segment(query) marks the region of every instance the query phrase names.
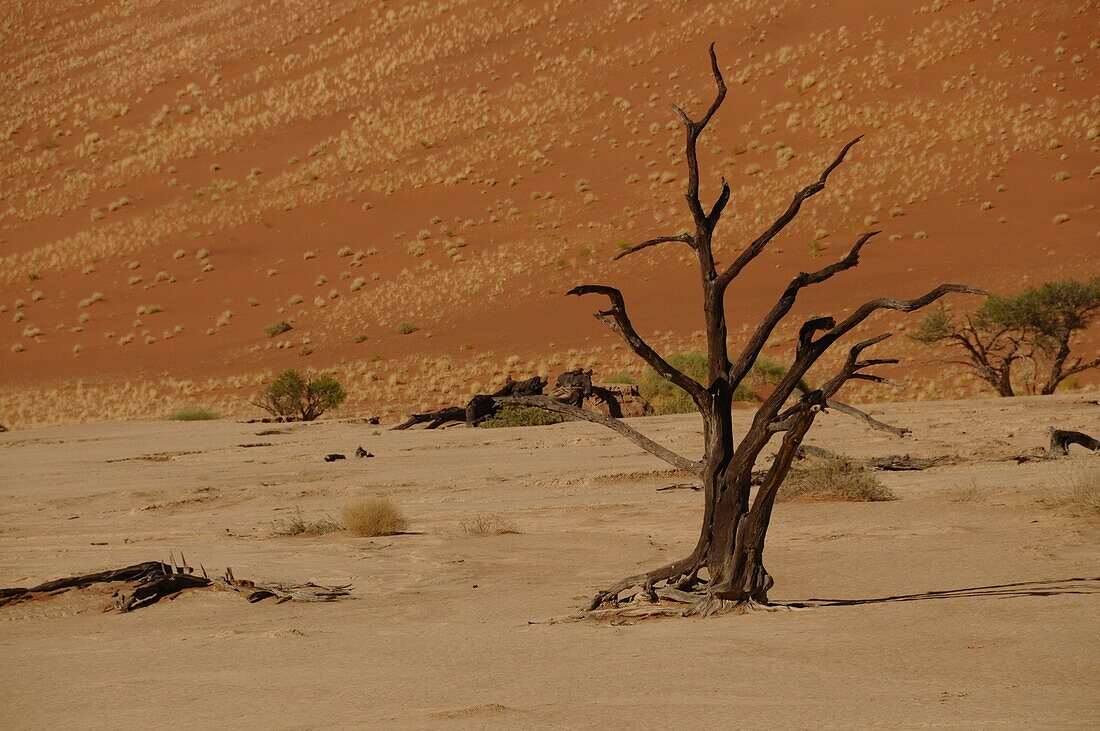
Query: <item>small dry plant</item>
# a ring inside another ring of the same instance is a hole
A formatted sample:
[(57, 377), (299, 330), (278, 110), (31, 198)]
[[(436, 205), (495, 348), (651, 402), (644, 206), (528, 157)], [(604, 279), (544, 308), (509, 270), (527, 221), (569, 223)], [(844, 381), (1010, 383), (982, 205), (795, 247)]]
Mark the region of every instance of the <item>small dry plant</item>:
[(394, 502), (389, 497), (376, 497), (348, 504), (343, 511), (344, 524), (351, 533), (361, 536), (379, 536), (396, 534), (405, 531), (408, 526), (408, 521)]
[(959, 489), (952, 494), (949, 498), (950, 502), (958, 504), (965, 504), (981, 502), (984, 496), (982, 491), (978, 486), (976, 481), (972, 479), (964, 484), (960, 485)]
[(1056, 483), (1040, 501), (1041, 506), (1050, 509), (1063, 509), (1069, 514), (1076, 517), (1100, 518), (1100, 469), (1078, 468), (1059, 476)]
[(870, 469), (852, 460), (840, 457), (817, 460), (791, 470), (779, 491), (778, 499), (789, 501), (836, 501), (869, 502), (895, 500), (896, 496), (888, 487), (881, 483)]
[(278, 536), (321, 535), (344, 530), (344, 525), (327, 515), (314, 520), (307, 519), (303, 515), (300, 508), (297, 508), (293, 516), (279, 520), (273, 522), (274, 534)]
[(460, 521), (461, 528), (468, 536), (483, 536), (513, 534), (519, 534), (518, 530), (514, 523), (495, 514), (489, 513), (480, 513)]

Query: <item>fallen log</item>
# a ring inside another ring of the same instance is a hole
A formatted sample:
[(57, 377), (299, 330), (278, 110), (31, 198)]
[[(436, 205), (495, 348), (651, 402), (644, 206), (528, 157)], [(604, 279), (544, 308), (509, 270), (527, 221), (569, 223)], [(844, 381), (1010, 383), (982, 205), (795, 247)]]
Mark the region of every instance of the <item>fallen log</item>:
[(168, 563), (156, 561), (139, 563), (121, 568), (56, 579), (30, 588), (17, 587), (0, 589), (0, 607), (83, 588), (96, 584), (121, 584), (115, 594), (115, 604), (112, 608), (123, 614), (152, 604), (164, 598), (173, 599), (182, 592), (190, 589), (219, 588), (247, 594), (247, 600), (252, 603), (274, 596), (279, 604), (286, 601), (333, 601), (350, 596), (350, 585), (323, 586), (312, 583), (296, 584), (251, 581), (236, 578), (228, 567), (224, 576), (211, 579), (201, 567), (201, 575), (196, 574), (181, 555), (178, 566), (173, 555)]
[(1048, 451), (1048, 457), (1068, 456), (1069, 452), (1069, 446), (1075, 444), (1094, 452), (1100, 451), (1100, 441), (1082, 432), (1069, 430), (1063, 430), (1051, 427), (1049, 431), (1050, 435), (1050, 445)]
[(435, 429), (450, 423), (465, 422), (468, 427), (473, 427), (494, 415), (499, 408), (495, 402), (495, 398), (509, 396), (540, 395), (548, 382), (538, 375), (522, 381), (515, 381), (509, 377), (504, 386), (493, 394), (477, 394), (464, 407), (456, 406), (444, 407), (434, 411), (411, 415), (409, 419), (393, 428), (393, 430), (405, 430), (422, 423), (428, 423), (427, 429)]
[(822, 459), (850, 459), (873, 469), (883, 471), (918, 471), (941, 465), (961, 463), (963, 459), (957, 456), (946, 455), (929, 458), (918, 458), (905, 454), (861, 459), (845, 457), (822, 448), (811, 445), (800, 445), (796, 458), (803, 459), (808, 457)]

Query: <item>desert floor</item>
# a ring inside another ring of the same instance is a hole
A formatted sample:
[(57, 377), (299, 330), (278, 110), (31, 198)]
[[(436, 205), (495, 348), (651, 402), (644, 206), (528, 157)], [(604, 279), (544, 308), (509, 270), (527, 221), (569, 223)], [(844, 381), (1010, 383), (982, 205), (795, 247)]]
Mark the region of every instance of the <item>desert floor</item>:
[[(280, 433), (256, 436), (270, 425), (223, 422), (106, 423), (0, 434), (0, 586), (16, 586), (185, 552), (190, 563), (254, 578), (355, 584), (355, 600), (326, 604), (247, 604), (240, 596), (206, 589), (124, 615), (102, 612), (110, 591), (73, 592), (0, 609), (0, 704), (3, 728), (233, 725), (249, 727), (639, 727), (670, 724), (709, 728), (767, 724), (779, 727), (1094, 727), (1100, 724), (1100, 636), (1100, 523), (1045, 504), (1100, 465), (1100, 458), (1080, 452), (1062, 460), (1019, 464), (1005, 458), (1044, 446), (1047, 425), (1098, 431), (1097, 393), (1055, 397), (885, 405), (873, 412), (915, 431), (905, 441), (878, 434), (837, 414), (823, 415), (808, 442), (851, 455), (961, 455), (962, 464), (881, 477), (901, 498), (887, 503), (783, 503), (776, 511), (767, 556), (777, 603), (824, 598), (860, 601), (740, 616), (645, 621), (630, 626), (545, 622), (568, 614), (599, 586), (687, 553), (694, 539), (701, 503), (699, 492), (656, 489), (685, 480), (610, 432), (586, 423), (522, 429), (395, 433), (367, 424), (330, 421), (307, 425), (275, 425)], [(320, 537), (272, 537), (272, 522), (300, 510), (307, 516), (334, 515), (353, 497), (391, 495), (411, 518), (410, 534), (370, 539), (338, 533)], [(638, 427), (688, 454), (699, 448), (699, 422), (689, 416), (638, 420)], [(518, 535), (466, 536), (459, 521), (487, 511), (514, 522)], [(350, 458), (359, 444), (376, 454), (372, 460)], [(350, 455), (345, 462), (322, 462), (334, 450)]]

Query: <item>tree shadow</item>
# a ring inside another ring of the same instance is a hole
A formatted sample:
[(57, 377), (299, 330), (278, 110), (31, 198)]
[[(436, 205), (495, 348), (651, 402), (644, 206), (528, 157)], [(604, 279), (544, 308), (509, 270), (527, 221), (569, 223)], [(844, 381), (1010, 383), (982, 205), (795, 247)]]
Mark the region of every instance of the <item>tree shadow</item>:
[(775, 604), (792, 608), (833, 607), (838, 606), (855, 606), (869, 604), (964, 598), (1004, 598), (1034, 596), (1038, 597), (1095, 594), (1100, 593), (1100, 577), (1077, 577), (1067, 579), (1032, 581), (933, 591), (873, 598), (849, 599), (812, 598), (804, 600), (779, 602)]

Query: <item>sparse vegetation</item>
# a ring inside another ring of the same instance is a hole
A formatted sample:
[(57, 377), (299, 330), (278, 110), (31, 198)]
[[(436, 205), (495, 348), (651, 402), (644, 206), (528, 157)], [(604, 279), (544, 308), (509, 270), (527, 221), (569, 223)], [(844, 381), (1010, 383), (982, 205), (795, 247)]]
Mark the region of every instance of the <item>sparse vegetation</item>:
[(190, 421), (217, 420), (221, 418), (219, 414), (211, 410), (201, 407), (196, 406), (183, 409), (172, 414), (168, 418), (168, 420), (177, 421)]
[(403, 321), (397, 325), (396, 331), (402, 335), (407, 335), (417, 331), (418, 329), (412, 322)]
[(344, 509), (342, 517), (348, 531), (357, 536), (383, 536), (405, 532), (409, 523), (399, 508), (389, 497), (376, 497), (350, 503)]
[(1051, 487), (1046, 495), (1040, 502), (1043, 507), (1050, 509), (1060, 509), (1075, 517), (1083, 517), (1100, 520), (1100, 470), (1085, 467), (1073, 471), (1062, 477), (1057, 485)]
[(280, 320), (265, 327), (264, 330), (268, 338), (272, 338), (294, 329), (289, 323), (284, 320)]
[(840, 457), (811, 460), (808, 464), (793, 467), (778, 492), (778, 499), (789, 501), (837, 501), (868, 502), (887, 501), (897, 499), (892, 491), (880, 482), (872, 470), (852, 460)]
[(479, 513), (460, 521), (460, 527), (467, 536), (484, 536), (514, 534), (520, 533), (514, 523), (493, 513)]
[(304, 517), (300, 508), (296, 508), (295, 513), (289, 517), (273, 521), (273, 533), (277, 536), (322, 535), (344, 530), (344, 526), (340, 523), (327, 515), (312, 520)]

